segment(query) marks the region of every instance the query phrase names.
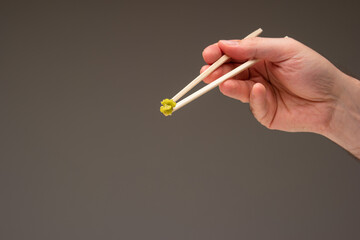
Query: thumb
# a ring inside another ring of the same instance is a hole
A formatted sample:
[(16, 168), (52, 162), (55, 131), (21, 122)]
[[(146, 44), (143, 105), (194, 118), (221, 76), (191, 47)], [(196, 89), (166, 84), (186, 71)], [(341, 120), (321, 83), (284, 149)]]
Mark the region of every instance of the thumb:
[(257, 38), (252, 38), (240, 40), (220, 40), (218, 44), (222, 52), (234, 60), (241, 62), (246, 61), (250, 59), (262, 59), (267, 60), (274, 63), (283, 61), (288, 59), (294, 56), (299, 50), (300, 43), (293, 39), (288, 37), (282, 38), (263, 38), (255, 37)]

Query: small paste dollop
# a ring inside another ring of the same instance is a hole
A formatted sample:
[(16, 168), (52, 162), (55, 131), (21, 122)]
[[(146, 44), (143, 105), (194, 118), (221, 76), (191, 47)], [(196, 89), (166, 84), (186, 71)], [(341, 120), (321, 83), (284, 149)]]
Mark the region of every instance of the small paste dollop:
[(166, 116), (168, 116), (172, 114), (173, 109), (176, 105), (176, 102), (171, 99), (164, 99), (161, 103), (163, 106), (160, 107), (160, 112), (161, 112)]

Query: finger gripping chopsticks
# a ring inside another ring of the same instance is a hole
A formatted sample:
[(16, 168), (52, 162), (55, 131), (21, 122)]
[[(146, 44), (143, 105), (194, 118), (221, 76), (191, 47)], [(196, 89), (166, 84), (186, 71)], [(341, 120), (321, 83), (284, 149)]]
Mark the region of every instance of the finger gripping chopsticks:
[[(255, 64), (259, 60), (249, 60), (236, 68), (217, 79), (206, 86), (202, 88), (180, 101), (180, 102), (176, 103), (175, 107), (171, 107), (170, 114), (166, 114), (167, 115), (171, 115), (171, 113), (181, 108), (219, 85), (226, 80), (236, 75)], [(182, 97), (199, 83), (208, 76), (219, 67), (230, 59), (230, 57), (224, 55), (220, 58), (207, 69), (192, 81), (172, 98), (169, 101), (173, 100), (174, 103)], [(261, 34), (263, 30), (260, 28), (245, 37), (245, 39), (249, 38), (256, 37)], [(170, 109), (168, 105), (161, 107), (164, 108)], [(161, 111), (165, 114), (162, 108)]]

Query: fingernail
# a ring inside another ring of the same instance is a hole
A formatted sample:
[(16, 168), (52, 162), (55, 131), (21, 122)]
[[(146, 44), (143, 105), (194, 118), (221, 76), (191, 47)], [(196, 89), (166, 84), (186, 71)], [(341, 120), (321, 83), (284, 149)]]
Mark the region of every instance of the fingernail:
[(234, 40), (221, 40), (220, 42), (226, 45), (232, 46), (239, 45), (239, 42)]

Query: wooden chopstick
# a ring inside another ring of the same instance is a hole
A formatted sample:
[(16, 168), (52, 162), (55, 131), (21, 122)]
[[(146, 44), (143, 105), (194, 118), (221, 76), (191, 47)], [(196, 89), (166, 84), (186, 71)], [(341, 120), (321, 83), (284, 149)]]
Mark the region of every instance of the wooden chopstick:
[(180, 109), (182, 107), (196, 99), (206, 93), (219, 85), (226, 80), (238, 74), (258, 62), (260, 60), (255, 59), (254, 60), (250, 60), (244, 63), (226, 74), (214, 81), (202, 88), (185, 98), (176, 104), (177, 105), (173, 108), (173, 112)]
[[(224, 55), (220, 58), (207, 69), (197, 77), (184, 88), (171, 99), (175, 101), (175, 102), (178, 100), (194, 87), (209, 75), (219, 67), (231, 58), (229, 56)], [(263, 30), (260, 28), (259, 28), (244, 38), (245, 39), (249, 38), (256, 37), (261, 34)], [(177, 105), (175, 109), (174, 107), (174, 110), (179, 108)]]

